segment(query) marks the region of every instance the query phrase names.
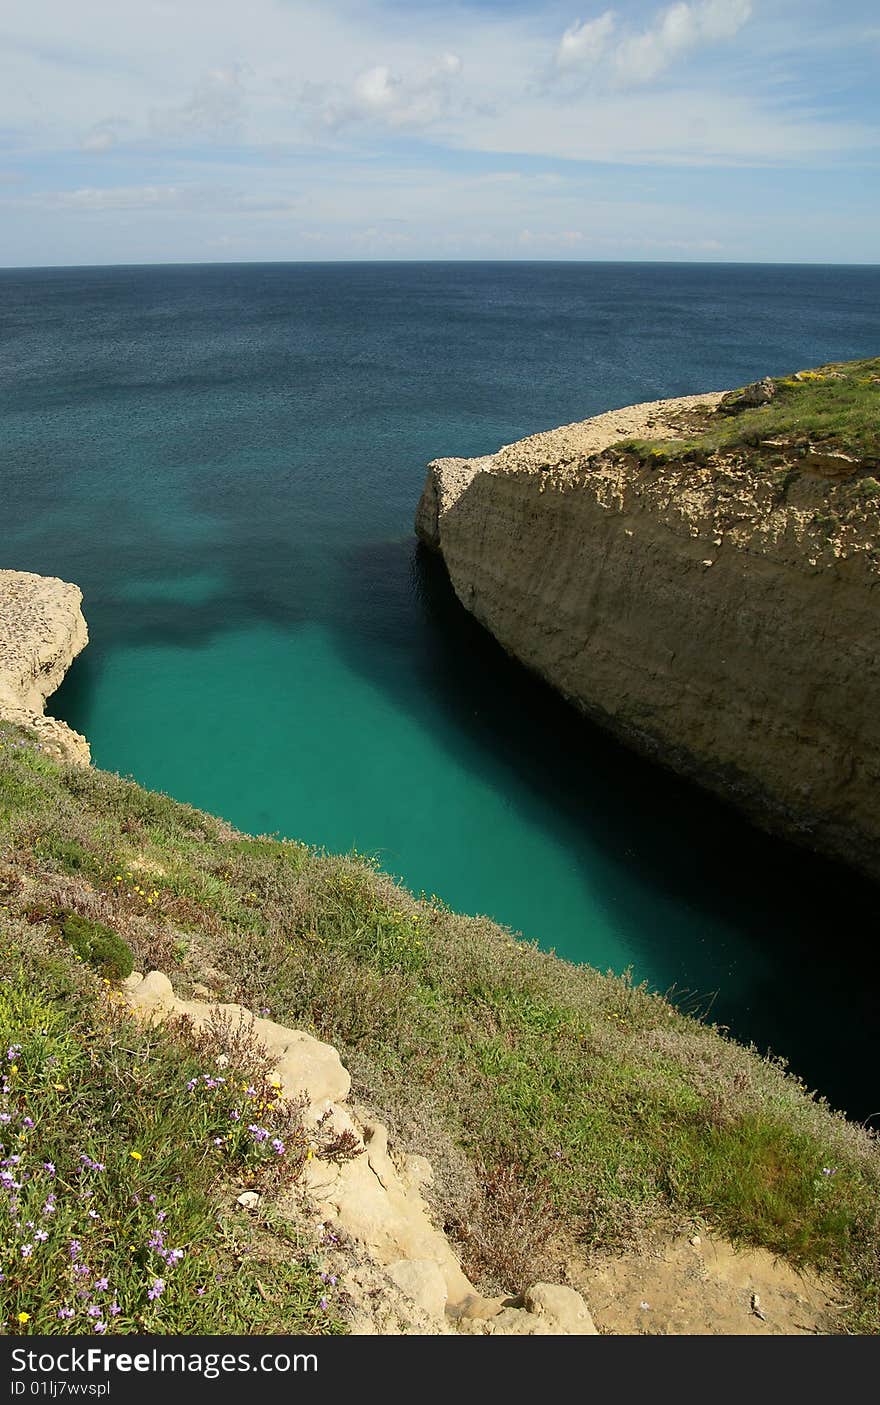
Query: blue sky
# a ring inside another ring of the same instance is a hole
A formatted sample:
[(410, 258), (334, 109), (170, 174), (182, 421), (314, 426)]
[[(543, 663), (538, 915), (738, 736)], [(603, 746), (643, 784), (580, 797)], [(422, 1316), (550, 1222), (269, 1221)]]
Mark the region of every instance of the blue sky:
[(645, 259), (880, 262), (880, 6), (872, 0), (704, 0), (531, 3), (527, 0), (246, 0), (6, 0), (0, 13), (0, 265), (355, 258)]

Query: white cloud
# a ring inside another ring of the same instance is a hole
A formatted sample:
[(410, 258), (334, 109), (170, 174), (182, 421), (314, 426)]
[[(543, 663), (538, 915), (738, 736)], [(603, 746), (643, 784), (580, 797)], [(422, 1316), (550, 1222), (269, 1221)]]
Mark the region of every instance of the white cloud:
[(83, 211), (140, 210), (172, 205), (177, 206), (186, 203), (187, 193), (176, 186), (145, 186), (141, 187), (117, 187), (105, 188), (87, 187), (55, 193), (49, 197), (49, 203), (65, 209)]
[(641, 83), (655, 78), (678, 59), (699, 48), (733, 39), (753, 13), (750, 0), (679, 0), (674, 4), (659, 12), (651, 25), (640, 33), (625, 33), (612, 45), (612, 37), (617, 31), (617, 14), (610, 9), (597, 18), (582, 23), (578, 20), (564, 32), (556, 56), (557, 65), (564, 70), (596, 71), (605, 60), (621, 81)]
[(243, 72), (239, 64), (211, 69), (200, 80), (189, 99), (182, 104), (154, 110), (152, 114), (152, 125), (155, 132), (162, 137), (228, 138), (239, 130), (243, 116)]
[(110, 150), (116, 141), (112, 131), (95, 128), (83, 138), (82, 147), (84, 151), (99, 152)]
[(560, 42), (556, 58), (558, 66), (562, 68), (595, 64), (605, 52), (616, 25), (615, 13), (609, 10), (597, 18), (583, 23), (577, 20), (565, 31)]
[(620, 76), (634, 82), (646, 82), (657, 76), (676, 60), (701, 47), (733, 39), (750, 18), (752, 11), (751, 0), (704, 0), (691, 4), (680, 1), (661, 13), (652, 27), (643, 33), (623, 39), (615, 55), (615, 64)]
[(303, 90), (304, 101), (317, 106), (322, 125), (335, 131), (362, 121), (378, 123), (394, 128), (425, 127), (450, 111), (454, 102), (455, 90), (463, 68), (459, 55), (446, 51), (430, 64), (400, 75), (385, 63), (372, 66), (357, 75), (349, 93), (341, 92), (332, 84), (327, 91), (313, 86)]
[(95, 124), (83, 137), (81, 144), (82, 149), (87, 152), (100, 153), (108, 151), (114, 148), (128, 124), (122, 119), (106, 119)]

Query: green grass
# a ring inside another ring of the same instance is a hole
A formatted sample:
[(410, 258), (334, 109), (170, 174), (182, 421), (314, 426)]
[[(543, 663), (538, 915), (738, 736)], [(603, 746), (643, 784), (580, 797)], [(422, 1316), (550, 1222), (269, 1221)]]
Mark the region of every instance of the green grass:
[[(656, 1223), (704, 1222), (733, 1238), (836, 1273), (846, 1285), (852, 1331), (877, 1331), (880, 1227), (880, 1164), (876, 1139), (837, 1115), (777, 1066), (627, 980), (567, 964), (484, 919), (460, 918), (436, 899), (418, 901), (362, 857), (332, 857), (298, 844), (242, 836), (215, 820), (100, 771), (57, 768), (9, 728), (0, 731), (0, 919), (20, 943), (37, 940), (62, 959), (52, 914), (73, 911), (114, 930), (133, 950), (137, 968), (162, 967), (185, 994), (193, 981), (336, 1044), (353, 1075), (356, 1096), (376, 1108), (402, 1147), (429, 1155), (436, 1169), (436, 1211), (458, 1242), (466, 1268), (485, 1286), (514, 1290), (541, 1263), (551, 1237), (581, 1253), (627, 1246)], [(123, 1152), (147, 1137), (142, 1119), (167, 1106), (168, 1147), (182, 1139), (186, 1102), (174, 1103), (191, 1056), (166, 1046), (152, 1073), (125, 1065), (128, 1094), (114, 1175), (131, 1177)], [(99, 1129), (111, 1106), (82, 1066), (94, 1099), (91, 1125)], [(184, 1175), (205, 1176), (203, 1205), (217, 1168), (194, 1155)], [(172, 1162), (158, 1158), (152, 1187), (167, 1195)], [(49, 1003), (68, 1011), (56, 1037), (69, 1039), (69, 997), (54, 993)], [(176, 1233), (198, 1244), (208, 1223), (197, 1218)], [(131, 1323), (145, 1310), (132, 1287)], [(136, 1069), (149, 1085), (130, 1082)]]
[(744, 452), (751, 457), (773, 457), (772, 451), (762, 450), (762, 440), (783, 439), (795, 447), (807, 447), (848, 453), (871, 465), (880, 461), (880, 358), (832, 364), (801, 373), (802, 379), (790, 377), (773, 378), (777, 393), (769, 404), (730, 415), (714, 414), (708, 417), (705, 427), (679, 440), (625, 440), (615, 447), (636, 452), (641, 459), (662, 464), (693, 456)]
[[(31, 932), (12, 935), (7, 924), (0, 989), (0, 1144), (0, 1319), (11, 1333), (323, 1334), (341, 1331), (340, 1315), (328, 1303), (315, 1254), (297, 1242), (291, 1226), (234, 1216), (224, 1208), (217, 1190), (229, 1181), (270, 1187), (297, 1174), (307, 1144), (297, 1109), (281, 1106), (263, 1079), (264, 1069), (246, 1051), (220, 1075), (206, 1049), (177, 1031), (147, 1029), (129, 1016), (113, 988), (78, 969), (67, 951)], [(284, 1154), (249, 1137), (246, 1125), (257, 1115), (284, 1147)], [(255, 1115), (258, 1102), (244, 1090), (253, 1085), (267, 1105)]]
[(104, 977), (123, 981), (133, 971), (133, 958), (130, 948), (111, 928), (74, 913), (62, 916), (60, 926), (61, 934), (78, 957), (92, 966)]

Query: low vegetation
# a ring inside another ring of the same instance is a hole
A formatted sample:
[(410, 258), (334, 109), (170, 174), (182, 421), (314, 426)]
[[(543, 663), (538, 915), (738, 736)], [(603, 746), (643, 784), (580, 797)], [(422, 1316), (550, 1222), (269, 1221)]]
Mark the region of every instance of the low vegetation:
[[(23, 1330), (63, 1331), (60, 1309), (73, 1310), (72, 1331), (112, 1300), (126, 1329), (196, 1332), (334, 1329), (333, 1309), (307, 1249), (275, 1257), (275, 1267), (247, 1268), (269, 1250), (246, 1251), (217, 1205), (217, 1187), (233, 1166), (252, 1166), (254, 1146), (228, 1136), (233, 1093), (224, 1087), (194, 1096), (186, 1085), (205, 1076), (204, 1057), (175, 1034), (137, 1029), (117, 1007), (112, 990), (69, 947), (72, 915), (126, 944), (138, 969), (163, 968), (185, 995), (194, 983), (334, 1043), (354, 1076), (356, 1097), (374, 1106), (406, 1149), (427, 1154), (436, 1168), (436, 1211), (483, 1288), (515, 1289), (566, 1246), (586, 1255), (626, 1247), (657, 1224), (705, 1223), (732, 1237), (836, 1274), (845, 1286), (851, 1331), (877, 1331), (880, 1161), (876, 1139), (835, 1114), (780, 1068), (630, 981), (563, 963), (485, 919), (458, 917), (435, 897), (413, 898), (362, 856), (333, 857), (294, 842), (242, 836), (221, 821), (99, 770), (60, 768), (12, 727), (0, 727), (0, 928), (4, 935), (0, 1015), (4, 1054), (10, 1048), (3, 1157), (29, 1156), (27, 1190), (16, 1191), (18, 1220), (37, 1224), (54, 1185), (61, 1233), (22, 1259), (18, 1231), (2, 1269), (0, 1316)], [(160, 1209), (162, 1244), (186, 1252), (166, 1273), (150, 1244)], [(88, 1295), (78, 1299), (77, 1264), (88, 1264)], [(227, 1277), (232, 1261), (246, 1269), (232, 1291)], [(22, 1182), (21, 1162), (3, 1171)]]
[[(618, 447), (636, 452), (641, 459), (663, 462), (720, 454), (744, 453), (751, 460), (762, 458), (772, 462), (787, 450), (805, 454), (811, 449), (850, 455), (859, 460), (865, 473), (880, 464), (880, 358), (826, 365), (786, 377), (771, 378), (774, 391), (769, 403), (738, 409), (735, 395), (728, 409), (735, 412), (714, 414), (679, 438), (668, 440), (624, 440)], [(873, 485), (873, 477), (862, 480)]]

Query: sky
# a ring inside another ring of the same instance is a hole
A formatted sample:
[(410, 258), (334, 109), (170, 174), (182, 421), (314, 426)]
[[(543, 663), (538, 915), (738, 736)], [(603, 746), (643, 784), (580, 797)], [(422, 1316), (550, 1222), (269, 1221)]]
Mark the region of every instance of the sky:
[(599, 0), (238, 0), (0, 0), (0, 266), (330, 259), (591, 259), (880, 263), (880, 6), (876, 0)]

